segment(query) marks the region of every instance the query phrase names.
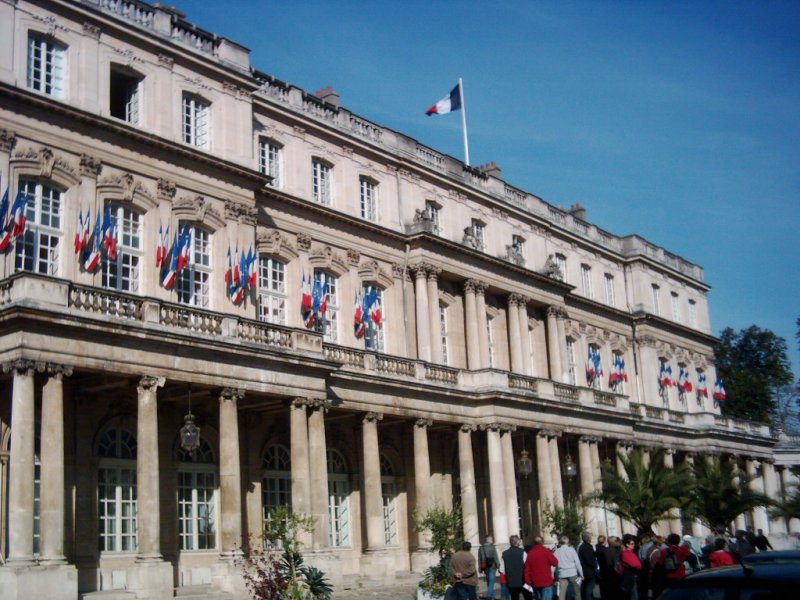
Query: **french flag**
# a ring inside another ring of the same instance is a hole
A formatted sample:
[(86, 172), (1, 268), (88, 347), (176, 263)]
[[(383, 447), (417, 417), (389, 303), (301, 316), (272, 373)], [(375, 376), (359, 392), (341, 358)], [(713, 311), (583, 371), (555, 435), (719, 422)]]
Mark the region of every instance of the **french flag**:
[(189, 262), (191, 246), (191, 235), (187, 227), (185, 225), (181, 233), (177, 255), (176, 271), (178, 272), (183, 270)]
[(427, 110), (426, 115), (430, 116), (436, 114), (445, 114), (462, 109), (460, 82), (452, 90), (449, 94)]
[(718, 379), (715, 383), (713, 395), (713, 399), (717, 402), (726, 400), (726, 391), (722, 380)]
[(28, 195), (24, 193), (21, 189), (17, 195), (11, 210), (13, 222), (13, 228), (12, 237), (15, 238), (19, 237), (24, 233), (27, 219), (26, 213), (28, 201)]
[(164, 232), (163, 227), (160, 223), (159, 228), (159, 242), (156, 249), (156, 268), (160, 268), (165, 264), (167, 256), (167, 248), (169, 229), (169, 224)]
[(231, 251), (229, 246), (227, 252), (227, 268), (224, 275), (224, 280), (226, 284), (231, 285), (232, 281), (232, 266)]
[(102, 241), (101, 232), (101, 217), (100, 212), (98, 209), (92, 240), (92, 249), (86, 255), (84, 261), (84, 269), (88, 272), (93, 272), (98, 266), (101, 256)]
[(168, 267), (165, 260), (164, 264), (164, 268), (162, 276), (162, 284), (165, 289), (171, 289), (176, 279), (178, 268), (178, 246), (177, 231), (173, 237), (172, 247), (166, 256), (172, 256)]
[(103, 227), (103, 246), (110, 260), (116, 260), (117, 232), (116, 219), (113, 218), (109, 207), (107, 205), (104, 217)]
[(252, 289), (255, 289), (258, 277), (258, 270), (254, 268), (257, 257), (256, 253), (253, 251), (252, 247), (249, 248), (246, 261), (247, 275), (245, 284)]
[(11, 231), (10, 227), (7, 227), (7, 220), (9, 205), (9, 191), (7, 187), (0, 201), (0, 251), (4, 251), (10, 242), (11, 236)]

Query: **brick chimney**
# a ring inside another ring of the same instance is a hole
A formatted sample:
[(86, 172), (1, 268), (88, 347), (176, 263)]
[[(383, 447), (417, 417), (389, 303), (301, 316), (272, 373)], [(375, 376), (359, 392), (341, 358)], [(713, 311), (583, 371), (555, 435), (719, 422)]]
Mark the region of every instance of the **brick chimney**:
[(340, 105), (340, 95), (330, 86), (316, 91), (314, 96), (324, 101), (337, 107), (337, 109)]
[(489, 176), (499, 179), (501, 178), (501, 168), (494, 162), (490, 162), (485, 164), (478, 167), (478, 170), (482, 173)]
[(570, 206), (569, 213), (576, 218), (586, 221), (586, 209), (579, 203), (575, 203)]

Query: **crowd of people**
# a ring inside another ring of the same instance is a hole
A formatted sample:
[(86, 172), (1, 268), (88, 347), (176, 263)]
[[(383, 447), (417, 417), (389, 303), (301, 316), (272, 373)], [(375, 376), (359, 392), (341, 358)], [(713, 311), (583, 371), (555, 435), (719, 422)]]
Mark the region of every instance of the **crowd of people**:
[(486, 593), (481, 598), (495, 600), (496, 585), (502, 600), (553, 600), (557, 596), (559, 600), (592, 600), (599, 597), (603, 600), (645, 600), (657, 597), (677, 580), (696, 570), (734, 564), (748, 554), (773, 548), (760, 528), (757, 534), (749, 529), (736, 532), (734, 539), (729, 539), (720, 531), (706, 537), (704, 546), (700, 547), (695, 538), (672, 533), (666, 536), (625, 534), (621, 537), (600, 535), (593, 546), (591, 533), (584, 533), (576, 550), (568, 536), (561, 536), (555, 548), (548, 547), (541, 536), (534, 536), (531, 544), (523, 546), (519, 536), (511, 536), (508, 548), (499, 556), (491, 536), (479, 547), (477, 564), (468, 541), (451, 558), (451, 569), (454, 575), (456, 596), (460, 600), (478, 600), (479, 573), (485, 576)]

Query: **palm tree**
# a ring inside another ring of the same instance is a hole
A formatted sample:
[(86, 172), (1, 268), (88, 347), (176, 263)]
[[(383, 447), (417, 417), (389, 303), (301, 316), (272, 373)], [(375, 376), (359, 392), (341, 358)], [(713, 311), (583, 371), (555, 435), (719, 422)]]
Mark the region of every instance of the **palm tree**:
[(778, 501), (773, 501), (773, 505), (769, 511), (769, 516), (774, 519), (784, 518), (787, 522), (792, 519), (800, 519), (800, 486), (795, 486), (793, 490), (783, 499)]
[(683, 464), (672, 468), (665, 466), (664, 461), (666, 450), (661, 448), (650, 451), (650, 457), (648, 461), (642, 448), (636, 448), (629, 454), (619, 452), (617, 456), (623, 471), (619, 473), (615, 465), (606, 460), (601, 466), (602, 490), (591, 495), (593, 500), (605, 502), (607, 508), (620, 517), (633, 523), (640, 533), (653, 534), (653, 525), (657, 522), (663, 520), (670, 511), (685, 504), (691, 491), (691, 478), (687, 469)]
[(771, 501), (767, 496), (751, 489), (750, 484), (753, 478), (740, 470), (734, 461), (700, 458), (694, 462), (692, 469), (694, 483), (690, 500), (686, 508), (687, 514), (697, 519), (710, 528), (720, 530), (727, 530), (736, 517), (757, 507), (770, 505)]

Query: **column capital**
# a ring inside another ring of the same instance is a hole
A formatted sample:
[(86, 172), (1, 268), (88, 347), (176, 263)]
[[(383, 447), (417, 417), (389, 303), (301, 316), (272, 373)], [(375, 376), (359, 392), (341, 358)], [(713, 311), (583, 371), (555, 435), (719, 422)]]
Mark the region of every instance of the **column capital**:
[(471, 433), (477, 430), (476, 426), (477, 425), (464, 423), (459, 426), (459, 431), (465, 433)]
[(428, 280), (436, 281), (442, 270), (440, 267), (432, 265), (427, 265), (427, 272)]
[(228, 387), (224, 387), (220, 392), (220, 400), (224, 402), (228, 401), (237, 403), (243, 399), (245, 395), (245, 390), (240, 388)]
[(485, 283), (475, 279), (467, 279), (463, 284), (465, 292), (473, 292), (477, 294), (483, 295), (485, 291), (486, 284)]
[(426, 428), (430, 427), (433, 423), (433, 419), (420, 418), (415, 421), (414, 426), (418, 428)]
[(367, 422), (372, 422), (377, 423), (383, 419), (383, 414), (375, 412), (368, 412), (363, 415), (362, 422), (366, 423)]
[(616, 445), (619, 448), (625, 450), (629, 450), (633, 449), (634, 445), (634, 443), (630, 440), (617, 440)]
[(579, 443), (592, 444), (598, 444), (602, 439), (601, 437), (588, 435), (584, 435), (579, 437)]
[(321, 410), (326, 413), (331, 408), (332, 404), (331, 400), (326, 398), (307, 398), (305, 404), (311, 411)]
[(47, 363), (47, 368), (46, 366), (47, 373), (50, 377), (61, 381), (64, 377), (68, 377), (72, 375), (73, 371), (73, 367), (70, 365), (65, 365), (54, 363)]
[(147, 391), (154, 391), (165, 384), (165, 377), (158, 377), (150, 376), (144, 375), (146, 376), (142, 376), (137, 387), (138, 392), (141, 393)]
[(546, 310), (546, 316), (560, 319), (564, 319), (568, 318), (568, 314), (564, 307), (556, 305), (549, 305)]
[(522, 294), (514, 292), (508, 295), (508, 302), (509, 306), (518, 306), (524, 308), (526, 307), (529, 298)]
[(541, 429), (537, 432), (537, 436), (542, 437), (549, 440), (551, 438), (557, 438), (561, 435), (557, 430), (553, 429)]
[(33, 375), (33, 371), (42, 372), (46, 371), (46, 362), (34, 361), (27, 359), (16, 359), (2, 364), (3, 373), (8, 373), (12, 371), (16, 374), (23, 375)]
[(418, 263), (413, 265), (409, 265), (408, 269), (412, 274), (415, 279), (425, 279), (427, 278), (430, 266), (426, 263)]
[(516, 431), (516, 425), (508, 423), (496, 422), (491, 423), (481, 424), (480, 423), (479, 427), (481, 431), (496, 431), (502, 433), (511, 432)]
[(762, 464), (775, 465), (776, 460), (772, 457), (766, 457), (761, 459)]

